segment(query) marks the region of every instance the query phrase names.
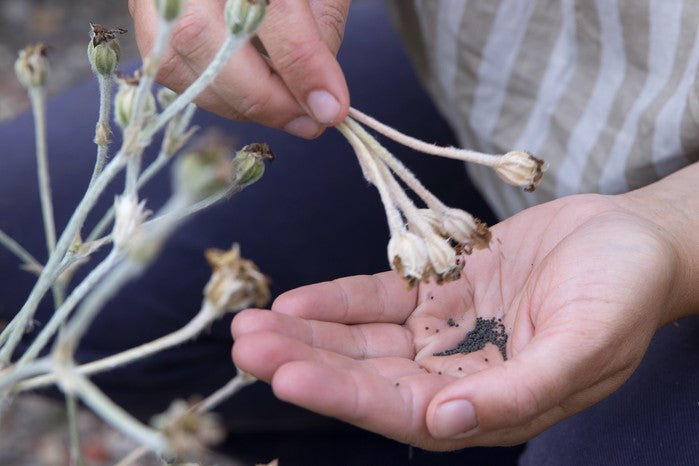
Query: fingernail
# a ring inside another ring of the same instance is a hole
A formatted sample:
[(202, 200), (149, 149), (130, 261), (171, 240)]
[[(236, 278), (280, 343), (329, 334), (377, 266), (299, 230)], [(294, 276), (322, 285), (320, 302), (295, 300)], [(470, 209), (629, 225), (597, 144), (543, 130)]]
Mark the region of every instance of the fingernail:
[(453, 400), (441, 404), (437, 409), (433, 418), (431, 432), (435, 437), (444, 439), (458, 437), (476, 428), (478, 424), (474, 407), (470, 402), (463, 400)]
[(323, 90), (317, 90), (309, 93), (307, 100), (307, 104), (316, 120), (322, 124), (332, 124), (336, 119), (340, 111), (340, 104), (331, 94)]
[(304, 138), (313, 138), (322, 130), (319, 124), (311, 118), (307, 116), (301, 116), (288, 123), (284, 128), (284, 130), (289, 133)]

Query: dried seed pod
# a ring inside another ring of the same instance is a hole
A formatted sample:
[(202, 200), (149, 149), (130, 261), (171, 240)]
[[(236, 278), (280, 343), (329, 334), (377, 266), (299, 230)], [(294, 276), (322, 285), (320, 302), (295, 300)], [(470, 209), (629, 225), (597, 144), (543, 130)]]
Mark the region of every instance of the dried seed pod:
[(517, 186), (525, 186), (525, 191), (533, 191), (538, 185), (547, 167), (544, 161), (535, 157), (530, 153), (523, 151), (511, 151), (502, 156), (495, 168), (498, 175), (502, 180), (509, 184)]

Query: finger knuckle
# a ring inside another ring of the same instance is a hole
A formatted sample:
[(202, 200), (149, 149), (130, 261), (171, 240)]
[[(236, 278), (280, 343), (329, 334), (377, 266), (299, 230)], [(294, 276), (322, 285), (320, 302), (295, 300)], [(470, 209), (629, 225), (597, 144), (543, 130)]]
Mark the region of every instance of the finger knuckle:
[(304, 42), (299, 42), (290, 47), (287, 52), (283, 54), (278, 64), (279, 68), (289, 73), (296, 71), (302, 72), (302, 69), (305, 73), (307, 69), (312, 63), (317, 55), (319, 43), (315, 41), (306, 41)]
[(185, 61), (193, 61), (200, 56), (208, 42), (206, 33), (208, 25), (208, 20), (195, 12), (185, 12), (179, 21), (173, 33), (170, 44), (174, 52)]
[(318, 16), (317, 21), (320, 27), (325, 30), (330, 32), (330, 38), (334, 43), (333, 45), (338, 46), (343, 40), (346, 22), (346, 8), (341, 3), (331, 2), (324, 5)]

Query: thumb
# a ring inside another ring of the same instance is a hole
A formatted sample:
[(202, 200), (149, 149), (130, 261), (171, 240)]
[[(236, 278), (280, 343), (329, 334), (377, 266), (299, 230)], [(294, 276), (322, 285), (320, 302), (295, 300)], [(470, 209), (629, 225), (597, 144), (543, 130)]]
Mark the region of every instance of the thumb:
[[(346, 2), (329, 2), (344, 5), (321, 12), (312, 9), (306, 0), (278, 0), (271, 2), (259, 35), (272, 61), (274, 67), (298, 102), (318, 123), (325, 125), (337, 124), (345, 117), (349, 107), (349, 95), (344, 76), (334, 54), (339, 45), (343, 28), (347, 12)], [(329, 23), (335, 24), (336, 33), (329, 32)], [(329, 10), (336, 21), (328, 21)], [(321, 19), (316, 19), (316, 14), (322, 14)]]
[(580, 347), (570, 348), (570, 334), (545, 337), (536, 337), (516, 356), (500, 365), (466, 376), (447, 386), (433, 397), (426, 414), (427, 427), (431, 435), (439, 439), (450, 439), (476, 437), (477, 444), (514, 444), (527, 440), (550, 426), (601, 399), (613, 389), (608, 380), (599, 381), (603, 377), (594, 361), (594, 352)]

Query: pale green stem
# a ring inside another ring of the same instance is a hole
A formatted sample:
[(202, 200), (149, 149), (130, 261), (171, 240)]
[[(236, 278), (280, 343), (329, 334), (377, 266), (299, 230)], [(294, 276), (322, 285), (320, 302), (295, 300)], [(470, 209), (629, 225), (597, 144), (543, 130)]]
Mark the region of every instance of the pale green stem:
[(19, 382), (24, 379), (35, 380), (30, 378), (47, 372), (51, 370), (51, 361), (47, 358), (42, 358), (20, 368), (16, 368), (12, 366), (9, 367), (0, 371), (0, 394), (9, 389)]
[(104, 130), (107, 138), (107, 141), (101, 141), (96, 133), (95, 141), (98, 147), (95, 164), (89, 185), (93, 184), (102, 171), (106, 163), (108, 155), (108, 142), (111, 129), (110, 125), (112, 96), (113, 76), (105, 76), (101, 74), (97, 74), (99, 86), (100, 99), (99, 114), (97, 125), (97, 132)]
[(4, 232), (5, 231), (0, 230), (0, 245), (4, 246), (26, 265), (30, 266), (38, 270), (40, 270), (42, 266), (33, 256), (16, 241)]
[(66, 411), (68, 423), (70, 443), (70, 466), (83, 466), (85, 464), (80, 445), (80, 438), (77, 420), (77, 406), (75, 398), (72, 394), (66, 392), (64, 394), (66, 405)]
[[(170, 158), (161, 152), (156, 158), (144, 171), (139, 178), (137, 184), (137, 189), (139, 189), (143, 186), (165, 166)], [(111, 206), (90, 233), (84, 242), (88, 243), (99, 238), (111, 224), (114, 218), (114, 207)]]
[(228, 34), (224, 42), (212, 61), (202, 74), (181, 94), (169, 105), (162, 112), (157, 118), (153, 125), (148, 131), (149, 135), (155, 134), (166, 125), (168, 121), (195, 99), (203, 90), (209, 86), (216, 76), (226, 64), (234, 52), (247, 42), (248, 36), (241, 37), (230, 34)]
[(496, 167), (501, 156), (483, 153), (475, 151), (450, 147), (444, 147), (424, 142), (404, 134), (353, 108), (350, 108), (348, 115), (356, 120), (372, 128), (387, 137), (401, 144), (423, 153), (465, 161), (491, 167)]
[(51, 192), (46, 140), (46, 94), (44, 86), (40, 87), (31, 87), (28, 92), (30, 97), (34, 116), (36, 147), (37, 166), (42, 213), (48, 254), (52, 254), (56, 245), (56, 235)]
[(348, 117), (346, 123), (365, 144), (370, 149), (379, 156), (388, 167), (405, 182), (408, 187), (424, 201), (427, 207), (439, 214), (443, 213), (447, 210), (447, 206), (426, 188), (410, 170), (399, 160), (384, 147), (356, 122)]
[(126, 161), (120, 152), (108, 165), (92, 186), (88, 189), (85, 195), (76, 208), (58, 242), (54, 253), (50, 255), (49, 259), (25, 303), (13, 320), (13, 332), (10, 336), (0, 352), (0, 368), (8, 363), (15, 348), (28, 322), (32, 319), (40, 301), (58, 277), (57, 270), (77, 233), (82, 226), (85, 219), (103, 191), (109, 183), (123, 167)]
[(81, 300), (98, 284), (103, 280), (107, 273), (112, 270), (122, 256), (117, 250), (113, 249), (105, 259), (92, 270), (72, 292), (65, 301), (55, 312), (36, 338), (22, 356), (17, 363), (19, 367), (36, 357), (39, 353), (46, 345), (62, 323), (66, 320), (70, 313)]
[(163, 220), (158, 224), (151, 224), (141, 227), (144, 238), (138, 239), (153, 248), (146, 260), (135, 260), (129, 257), (112, 270), (82, 303), (76, 312), (74, 317), (69, 321), (61, 335), (54, 351), (62, 351), (67, 350), (71, 356), (77, 347), (78, 342), (103, 306), (129, 281), (139, 275), (155, 257), (165, 240), (180, 223), (183, 217), (179, 214), (189, 202), (181, 196), (175, 194), (163, 208), (161, 217)]
[(59, 385), (62, 390), (75, 393), (101, 418), (116, 429), (150, 449), (159, 453), (167, 450), (168, 446), (165, 437), (159, 432), (144, 425), (111, 400), (86, 378), (78, 374), (70, 368), (65, 366), (57, 369), (61, 372), (59, 379)]
[[(107, 357), (77, 366), (74, 369), (79, 373), (86, 376), (116, 368), (146, 357), (169, 348), (183, 343), (194, 338), (211, 325), (221, 315), (205, 300), (199, 313), (183, 327), (174, 332), (163, 336), (155, 340)], [(47, 374), (25, 381), (16, 388), (15, 392), (39, 388), (55, 383), (55, 374)]]

